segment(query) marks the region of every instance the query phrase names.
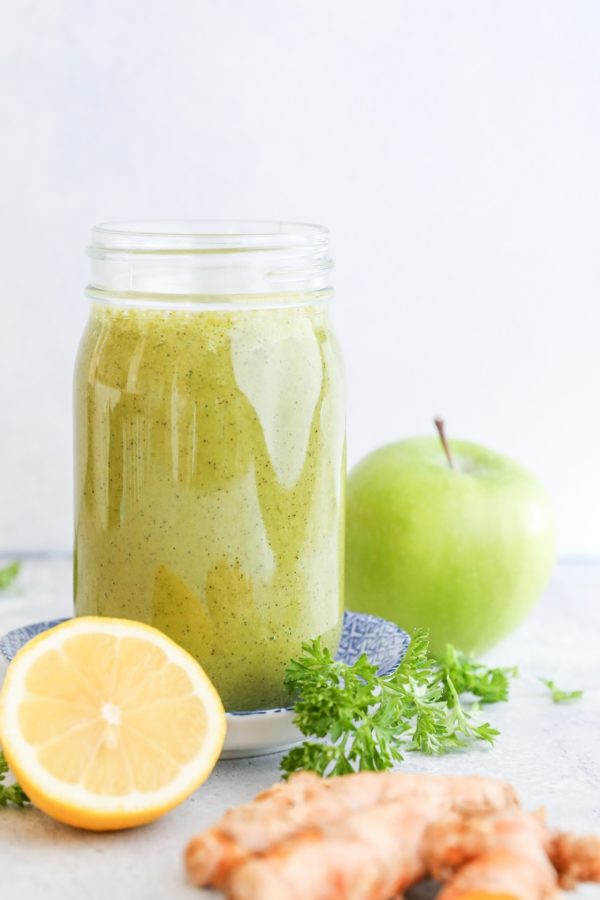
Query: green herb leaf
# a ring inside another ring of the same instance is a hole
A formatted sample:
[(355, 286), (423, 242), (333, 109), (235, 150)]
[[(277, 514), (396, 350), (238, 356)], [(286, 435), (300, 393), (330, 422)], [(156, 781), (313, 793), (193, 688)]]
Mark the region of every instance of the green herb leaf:
[(17, 576), (21, 567), (21, 563), (18, 561), (13, 561), (12, 563), (0, 569), (0, 589), (4, 589), (10, 586)]
[(577, 700), (583, 696), (583, 691), (581, 690), (565, 691), (557, 687), (554, 681), (549, 679), (540, 678), (539, 680), (548, 688), (551, 694), (552, 701), (555, 703), (563, 703)]
[(7, 773), (8, 775), (9, 768), (3, 753), (0, 750), (0, 807), (6, 807), (10, 805), (21, 807), (30, 802), (28, 797), (18, 784), (14, 784), (7, 786), (4, 784)]
[(380, 676), (364, 654), (352, 665), (337, 661), (318, 639), (303, 645), (303, 655), (288, 666), (285, 683), (289, 692), (296, 697), (294, 722), (307, 739), (284, 757), (280, 766), (286, 775), (301, 769), (308, 769), (327, 776), (367, 770), (386, 770), (402, 760), (405, 752), (416, 750), (429, 754), (440, 754), (468, 746), (480, 741), (492, 743), (499, 732), (480, 719), (478, 707), (474, 704), (469, 708), (461, 702), (460, 694), (467, 691), (489, 702), (507, 698), (509, 673), (515, 670), (488, 669), (449, 648), (443, 662), (438, 662), (429, 655), (429, 640), (426, 632), (418, 631), (413, 635), (406, 655), (397, 670), (390, 675)]
[(451, 645), (447, 645), (440, 664), (444, 677), (451, 679), (458, 694), (469, 693), (479, 698), (486, 703), (492, 703), (504, 701), (508, 699), (510, 684), (510, 679), (517, 677), (519, 673), (517, 667), (499, 668), (490, 668), (457, 650)]

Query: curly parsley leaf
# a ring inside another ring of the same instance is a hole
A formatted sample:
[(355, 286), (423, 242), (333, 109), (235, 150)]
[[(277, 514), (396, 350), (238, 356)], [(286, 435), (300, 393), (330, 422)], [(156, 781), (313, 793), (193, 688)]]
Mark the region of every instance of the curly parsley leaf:
[(417, 750), (429, 754), (439, 754), (469, 746), (477, 742), (493, 743), (498, 733), (489, 723), (481, 720), (478, 705), (464, 705), (460, 694), (471, 693), (484, 702), (496, 702), (508, 696), (508, 680), (516, 671), (511, 669), (488, 669), (449, 647), (442, 662), (429, 656), (429, 639), (424, 631), (416, 631), (405, 656), (395, 673), (381, 677), (364, 654), (352, 666), (336, 660), (318, 639), (303, 645), (303, 655), (288, 666), (285, 683), (289, 692), (296, 697), (294, 722), (307, 739), (283, 758), (281, 766), (286, 775), (304, 768), (327, 776), (367, 770), (373, 771), (386, 770), (402, 760), (405, 752)]
[(16, 578), (21, 568), (21, 563), (18, 561), (14, 561), (0, 569), (0, 589), (4, 589), (10, 586)]
[(17, 784), (13, 784), (8, 786), (4, 783), (9, 770), (4, 754), (0, 750), (0, 807), (6, 807), (10, 805), (20, 807), (24, 806), (31, 801), (21, 787)]
[(551, 694), (552, 701), (557, 704), (574, 701), (582, 697), (584, 692), (580, 690), (565, 691), (557, 687), (557, 686), (553, 680), (541, 678), (539, 680), (547, 687)]
[(496, 668), (490, 668), (459, 651), (451, 645), (447, 645), (445, 651), (440, 660), (440, 666), (444, 677), (451, 680), (458, 694), (468, 693), (480, 698), (482, 702), (491, 703), (506, 701), (509, 695), (510, 680), (519, 676), (518, 667)]

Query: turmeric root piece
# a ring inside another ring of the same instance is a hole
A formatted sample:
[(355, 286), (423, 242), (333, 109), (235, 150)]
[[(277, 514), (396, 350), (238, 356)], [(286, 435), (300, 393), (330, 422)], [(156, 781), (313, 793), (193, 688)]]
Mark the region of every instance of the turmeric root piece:
[(320, 829), (305, 831), (289, 839), (262, 856), (254, 857), (233, 871), (227, 885), (227, 892), (231, 900), (386, 900), (423, 878), (426, 871), (420, 850), (424, 831), (431, 817), (427, 810), (420, 802), (407, 801), (383, 803), (353, 814), (346, 819)]
[(451, 777), (401, 774), (396, 772), (378, 773), (365, 772), (328, 779), (323, 779), (312, 773), (301, 773), (259, 795), (253, 802), (228, 811), (215, 826), (192, 839), (186, 851), (186, 865), (189, 879), (198, 886), (223, 886), (234, 869), (257, 853), (264, 853), (298, 832), (331, 824), (361, 810), (394, 800), (413, 798), (431, 813), (428, 821), (449, 810), (481, 811), (511, 808), (519, 805), (514, 789), (505, 782), (477, 777)]
[(558, 886), (573, 887), (580, 881), (600, 881), (600, 839), (591, 837), (578, 838), (564, 834), (552, 835), (541, 814), (515, 810), (483, 815), (448, 816), (431, 824), (424, 834), (423, 855), (429, 872), (441, 881), (449, 880), (438, 900), (464, 900), (472, 894), (506, 894), (519, 900), (544, 900), (558, 896)]
[(576, 837), (568, 834), (559, 833), (552, 839), (549, 849), (549, 856), (559, 875), (559, 883), (563, 888), (570, 889), (574, 888), (578, 882), (600, 882), (600, 838), (593, 836)]
[(461, 900), (519, 900), (521, 899), (513, 894), (511, 895), (502, 893), (483, 891), (469, 891), (461, 896)]

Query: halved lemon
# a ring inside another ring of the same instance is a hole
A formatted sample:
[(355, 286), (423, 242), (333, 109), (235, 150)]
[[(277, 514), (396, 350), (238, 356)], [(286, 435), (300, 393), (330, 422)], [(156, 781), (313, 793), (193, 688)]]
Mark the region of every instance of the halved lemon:
[(152, 821), (188, 797), (211, 774), (225, 740), (225, 714), (219, 696), (201, 667), (187, 652), (155, 628), (127, 620), (83, 616), (64, 623), (31, 640), (17, 655), (9, 667), (0, 699), (0, 739), (7, 761), (24, 790), (41, 810), (67, 824), (95, 830), (124, 829)]

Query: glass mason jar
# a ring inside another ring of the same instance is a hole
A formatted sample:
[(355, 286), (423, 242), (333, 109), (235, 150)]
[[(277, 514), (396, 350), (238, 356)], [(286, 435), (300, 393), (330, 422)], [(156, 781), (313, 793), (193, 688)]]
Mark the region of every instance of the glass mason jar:
[(302, 642), (317, 636), (333, 651), (338, 644), (343, 612), (343, 544), (345, 456), (344, 388), (341, 361), (328, 310), (331, 290), (328, 232), (321, 227), (286, 223), (161, 221), (103, 225), (92, 230), (91, 314), (78, 353), (74, 386), (76, 511), (74, 585), (76, 614), (124, 617), (155, 625), (188, 650), (205, 668), (230, 711), (275, 707), (289, 702), (283, 684), (286, 663), (300, 653)]

